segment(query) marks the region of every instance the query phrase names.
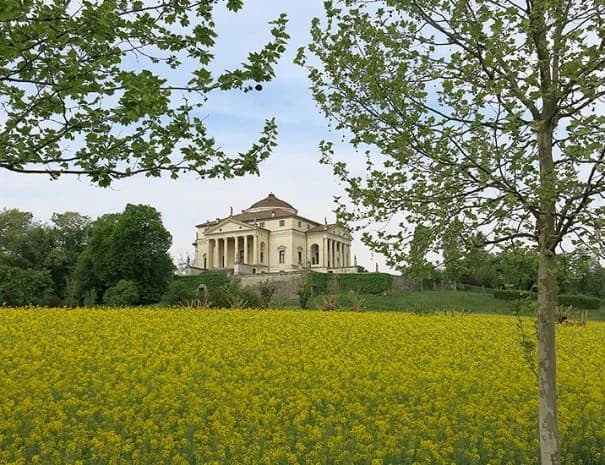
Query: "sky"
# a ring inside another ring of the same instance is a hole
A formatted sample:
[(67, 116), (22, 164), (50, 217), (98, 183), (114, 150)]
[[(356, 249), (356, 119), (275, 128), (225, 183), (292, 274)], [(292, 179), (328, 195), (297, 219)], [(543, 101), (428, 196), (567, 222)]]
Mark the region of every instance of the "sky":
[[(328, 222), (335, 222), (333, 197), (343, 193), (329, 167), (321, 164), (318, 144), (324, 138), (338, 138), (328, 131), (327, 121), (321, 116), (313, 101), (305, 71), (292, 62), (298, 48), (309, 41), (311, 18), (323, 16), (323, 1), (269, 0), (247, 0), (242, 10), (236, 14), (218, 8), (216, 19), (218, 35), (214, 68), (233, 69), (246, 58), (248, 51), (260, 49), (270, 38), (268, 22), (278, 17), (281, 12), (286, 12), (289, 19), (287, 30), (291, 37), (287, 50), (276, 70), (276, 79), (263, 85), (263, 92), (245, 92), (213, 93), (203, 111), (208, 130), (225, 150), (232, 152), (245, 151), (257, 140), (266, 118), (275, 117), (279, 128), (278, 146), (271, 157), (260, 165), (260, 176), (249, 176), (228, 180), (204, 180), (192, 175), (183, 175), (179, 179), (135, 177), (115, 182), (108, 188), (94, 187), (87, 179), (65, 176), (53, 181), (42, 175), (18, 174), (0, 170), (0, 208), (14, 208), (32, 212), (39, 221), (48, 221), (53, 212), (76, 211), (94, 218), (105, 213), (122, 211), (127, 203), (152, 205), (161, 212), (164, 224), (173, 236), (173, 245), (170, 252), (176, 263), (192, 256), (196, 225), (208, 219), (228, 216), (231, 206), (237, 213), (271, 193), (293, 205), (302, 216), (321, 222), (326, 218)], [(388, 271), (381, 256), (373, 253), (360, 243), (359, 236), (355, 234), (352, 251), (359, 263), (370, 270)], [(338, 144), (338, 157), (360, 166), (363, 161), (350, 146)]]

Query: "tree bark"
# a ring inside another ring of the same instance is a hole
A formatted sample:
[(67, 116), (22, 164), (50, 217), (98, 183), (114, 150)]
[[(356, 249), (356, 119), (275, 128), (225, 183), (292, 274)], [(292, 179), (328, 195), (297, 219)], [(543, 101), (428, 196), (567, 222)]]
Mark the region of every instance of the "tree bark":
[(557, 404), (555, 323), (556, 319), (556, 293), (557, 287), (555, 271), (555, 253), (545, 247), (540, 248), (538, 303), (538, 375), (539, 397), (539, 428), (541, 459), (541, 465), (560, 465), (560, 452)]
[(541, 203), (539, 223), (539, 247), (540, 253), (538, 279), (538, 376), (539, 398), (539, 428), (541, 465), (560, 465), (560, 449), (557, 400), (556, 347), (555, 331), (557, 296), (557, 285), (555, 251), (556, 244), (555, 223), (556, 206), (554, 193), (555, 173), (552, 152), (552, 126), (548, 123), (543, 125), (538, 136), (538, 145), (540, 164)]

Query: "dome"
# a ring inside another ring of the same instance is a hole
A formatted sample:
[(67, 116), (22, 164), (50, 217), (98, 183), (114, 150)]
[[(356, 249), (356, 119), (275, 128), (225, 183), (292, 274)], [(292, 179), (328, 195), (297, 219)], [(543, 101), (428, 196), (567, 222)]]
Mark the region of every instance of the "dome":
[(246, 211), (252, 212), (255, 211), (261, 211), (275, 209), (277, 208), (291, 211), (292, 213), (296, 213), (297, 211), (293, 206), (286, 202), (278, 198), (271, 192), (267, 197), (252, 204)]

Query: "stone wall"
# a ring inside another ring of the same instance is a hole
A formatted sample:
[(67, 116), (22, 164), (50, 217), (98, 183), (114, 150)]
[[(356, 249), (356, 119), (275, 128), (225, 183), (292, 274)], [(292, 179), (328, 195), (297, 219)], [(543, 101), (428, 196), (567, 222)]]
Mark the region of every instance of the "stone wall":
[(276, 291), (273, 297), (280, 298), (297, 298), (297, 291), (304, 278), (305, 272), (291, 272), (289, 273), (278, 273), (234, 276), (235, 279), (238, 279), (242, 287), (253, 288), (257, 288), (264, 280), (276, 286)]

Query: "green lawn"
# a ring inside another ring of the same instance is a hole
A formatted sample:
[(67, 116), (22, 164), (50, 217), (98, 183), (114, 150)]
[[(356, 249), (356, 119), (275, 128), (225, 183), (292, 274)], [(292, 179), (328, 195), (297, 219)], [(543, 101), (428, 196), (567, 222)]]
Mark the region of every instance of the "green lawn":
[[(445, 291), (414, 291), (395, 295), (364, 295), (365, 303), (365, 308), (375, 311), (403, 311), (421, 314), (426, 313), (440, 313), (448, 311), (461, 311), (480, 314), (505, 314), (509, 315), (515, 313), (514, 302), (496, 299), (489, 292)], [(352, 308), (352, 299), (350, 295), (345, 294), (337, 296), (340, 308), (346, 310)], [(287, 308), (298, 308), (298, 301), (294, 299), (275, 301), (276, 306)], [(589, 310), (589, 319), (600, 320), (605, 320), (605, 307), (598, 310)], [(311, 299), (309, 308), (322, 308), (323, 296), (318, 296)], [(521, 314), (530, 315), (531, 311), (527, 309)], [(580, 318), (577, 314), (572, 314), (572, 318)]]

